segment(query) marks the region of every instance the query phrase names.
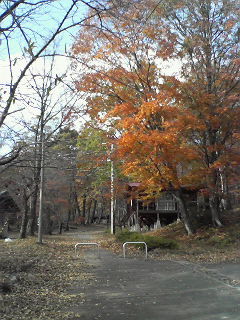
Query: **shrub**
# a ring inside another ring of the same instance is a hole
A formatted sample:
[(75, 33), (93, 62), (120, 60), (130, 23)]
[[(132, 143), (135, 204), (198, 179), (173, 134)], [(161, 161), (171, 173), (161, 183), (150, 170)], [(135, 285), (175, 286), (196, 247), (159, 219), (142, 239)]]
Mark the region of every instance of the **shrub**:
[[(128, 230), (124, 230), (116, 234), (116, 239), (121, 242), (130, 242), (141, 241), (146, 242), (147, 246), (148, 246), (148, 250), (152, 250), (157, 248), (168, 249), (176, 249), (179, 247), (177, 242), (175, 240), (163, 238), (156, 236), (146, 235), (136, 232), (132, 232)], [(136, 245), (139, 247), (143, 249), (144, 249), (144, 245)]]
[(143, 241), (140, 233), (136, 232), (132, 232), (126, 229), (126, 230), (121, 231), (117, 233), (116, 234), (116, 239), (121, 242), (134, 241)]
[(230, 237), (224, 236), (225, 237), (217, 235), (216, 235), (212, 237), (206, 242), (209, 244), (209, 245), (219, 247), (217, 248), (222, 248), (227, 247), (234, 243), (236, 241)]
[(145, 235), (143, 238), (144, 240), (147, 244), (149, 250), (152, 250), (156, 248), (169, 249), (176, 249), (179, 247), (177, 242), (175, 240), (153, 236)]

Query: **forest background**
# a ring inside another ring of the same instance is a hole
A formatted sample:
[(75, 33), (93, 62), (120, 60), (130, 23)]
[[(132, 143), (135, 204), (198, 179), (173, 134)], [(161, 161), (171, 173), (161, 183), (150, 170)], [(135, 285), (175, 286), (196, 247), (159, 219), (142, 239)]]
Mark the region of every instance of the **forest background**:
[[(229, 211), (238, 198), (239, 146), (239, 74), (240, 68), (239, 45), (240, 34), (238, 1), (203, 0), (135, 1), (114, 0), (110, 1), (65, 1), (25, 1), (0, 1), (1, 15), (1, 56), (5, 66), (1, 86), (1, 157), (0, 161), (2, 190), (8, 190), (21, 210), (13, 223), (18, 224), (21, 239), (36, 231), (40, 188), (42, 193), (44, 226), (45, 232), (51, 233), (53, 226), (65, 224), (67, 228), (70, 221), (89, 223), (109, 215), (111, 192), (110, 166), (114, 163), (114, 194), (116, 219), (119, 224), (125, 214), (124, 186), (126, 182), (140, 182), (143, 190), (145, 201), (161, 195), (163, 191), (171, 193), (179, 204), (182, 220), (188, 234), (194, 233), (198, 226), (196, 208), (192, 211), (184, 194), (184, 190), (196, 190), (203, 198), (208, 210), (202, 211), (202, 215), (210, 215), (211, 220), (203, 220), (208, 225), (222, 227), (221, 213)], [(44, 190), (40, 171), (44, 166)], [(176, 67), (176, 72), (169, 72), (168, 65)], [(66, 65), (66, 70), (59, 68), (59, 62)]]

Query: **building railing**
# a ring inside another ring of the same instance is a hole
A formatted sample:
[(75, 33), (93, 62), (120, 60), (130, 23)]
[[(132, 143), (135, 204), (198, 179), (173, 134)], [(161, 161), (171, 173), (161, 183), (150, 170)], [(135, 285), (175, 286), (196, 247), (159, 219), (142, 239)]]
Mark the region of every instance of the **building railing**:
[(161, 211), (177, 211), (178, 208), (177, 203), (176, 201), (170, 200), (158, 200), (156, 204), (156, 210)]
[(154, 203), (150, 203), (152, 204), (141, 206), (140, 204), (139, 209), (139, 211), (166, 211), (177, 212), (178, 210), (178, 205), (176, 201), (172, 200), (158, 200)]

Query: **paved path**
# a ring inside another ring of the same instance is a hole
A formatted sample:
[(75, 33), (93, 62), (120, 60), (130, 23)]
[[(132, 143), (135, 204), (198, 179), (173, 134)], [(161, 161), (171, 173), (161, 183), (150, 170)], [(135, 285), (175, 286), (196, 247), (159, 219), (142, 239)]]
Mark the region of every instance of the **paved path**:
[[(76, 283), (76, 287), (72, 288), (71, 293), (83, 293), (85, 297), (84, 301), (79, 302), (75, 311), (81, 314), (80, 320), (102, 319), (107, 320), (134, 320), (213, 320), (240, 320), (240, 287), (235, 280), (240, 280), (240, 265), (199, 265), (185, 262), (163, 261), (154, 261), (137, 258), (124, 258), (104, 250), (100, 250), (100, 260), (93, 249), (85, 250), (85, 258), (89, 266), (88, 271), (94, 275), (93, 280), (86, 284)], [(77, 241), (94, 240), (96, 233), (82, 232)]]

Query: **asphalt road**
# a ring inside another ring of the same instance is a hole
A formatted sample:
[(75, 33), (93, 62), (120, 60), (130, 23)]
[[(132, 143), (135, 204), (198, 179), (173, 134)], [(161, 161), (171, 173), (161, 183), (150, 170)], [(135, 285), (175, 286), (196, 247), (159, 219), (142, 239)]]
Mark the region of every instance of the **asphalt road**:
[[(74, 308), (76, 312), (82, 316), (78, 319), (85, 320), (101, 319), (108, 320), (134, 320), (224, 320), (240, 320), (240, 265), (233, 264), (205, 265), (195, 264), (182, 261), (160, 261), (146, 260), (139, 258), (125, 258), (113, 254), (109, 251), (101, 250), (99, 259), (96, 250), (90, 248), (85, 251), (84, 258), (89, 266), (88, 271), (93, 275), (93, 279), (86, 283), (79, 282), (71, 289), (71, 293), (83, 293), (84, 299)], [(96, 239), (96, 232), (87, 230), (78, 237), (77, 242)]]

